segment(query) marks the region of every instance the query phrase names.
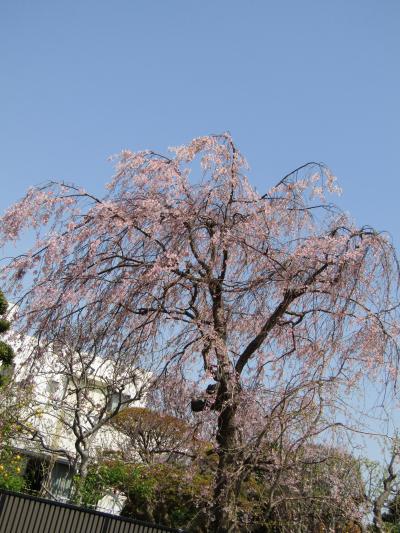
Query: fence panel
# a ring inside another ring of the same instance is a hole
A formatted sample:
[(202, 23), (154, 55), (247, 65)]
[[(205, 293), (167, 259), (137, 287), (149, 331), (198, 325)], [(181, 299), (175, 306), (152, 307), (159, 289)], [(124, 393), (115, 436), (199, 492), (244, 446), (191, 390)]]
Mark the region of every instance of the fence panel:
[(0, 533), (140, 533), (156, 533), (173, 532), (177, 533), (182, 531), (118, 516), (91, 510), (23, 494), (0, 490)]

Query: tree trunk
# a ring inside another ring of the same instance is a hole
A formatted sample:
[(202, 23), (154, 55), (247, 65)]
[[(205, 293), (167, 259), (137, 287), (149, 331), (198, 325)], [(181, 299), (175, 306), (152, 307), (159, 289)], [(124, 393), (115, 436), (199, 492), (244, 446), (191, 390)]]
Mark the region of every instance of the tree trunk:
[(217, 533), (234, 533), (239, 531), (237, 524), (237, 510), (236, 506), (237, 494), (239, 485), (238, 480), (239, 459), (238, 452), (238, 429), (236, 425), (236, 417), (237, 405), (233, 398), (224, 403), (221, 409), (218, 420), (218, 432), (217, 436), (219, 461), (214, 492), (214, 507), (213, 511), (214, 525), (213, 529)]
[(81, 482), (85, 480), (88, 474), (89, 458), (89, 457), (86, 453), (81, 459), (78, 470), (78, 474), (80, 478)]
[(88, 474), (89, 460), (90, 458), (88, 453), (84, 447), (76, 442), (75, 446), (78, 453), (73, 467), (74, 475), (74, 486), (73, 497), (76, 503), (80, 504), (82, 501), (81, 488), (83, 485)]
[(219, 414), (218, 419), (218, 429), (216, 437), (218, 448), (219, 460), (214, 491), (213, 528), (216, 533), (232, 533), (239, 532), (237, 525), (237, 512), (236, 503), (239, 486), (238, 472), (239, 468), (239, 436), (237, 424), (238, 395), (240, 390), (239, 377), (232, 365), (228, 355), (227, 344), (226, 318), (224, 312), (224, 305), (221, 284), (224, 276), (221, 272), (218, 281), (214, 279), (210, 286), (210, 291), (213, 301), (213, 311), (214, 327), (219, 338), (220, 348), (217, 352), (218, 368), (218, 379), (219, 383), (217, 395), (214, 407)]
[(374, 532), (377, 533), (382, 533), (384, 530), (384, 525), (382, 517), (381, 506), (379, 501), (379, 503), (375, 502), (373, 510), (373, 518)]

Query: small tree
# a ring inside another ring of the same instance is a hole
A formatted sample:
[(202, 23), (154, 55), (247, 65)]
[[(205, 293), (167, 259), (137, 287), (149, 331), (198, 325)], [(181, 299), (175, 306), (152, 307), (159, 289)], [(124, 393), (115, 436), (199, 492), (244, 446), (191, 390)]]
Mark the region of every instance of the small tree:
[[(109, 423), (122, 410), (144, 399), (147, 387), (146, 375), (135, 366), (129, 343), (117, 346), (108, 336), (106, 330), (88, 321), (77, 321), (73, 324), (66, 323), (52, 331), (51, 342), (44, 344), (40, 338), (31, 338), (29, 343), (25, 343), (23, 350), (29, 351), (19, 369), (19, 378), (34, 376), (33, 386), (35, 393), (24, 410), (25, 419), (29, 413), (28, 422), (20, 423), (30, 441), (36, 444), (38, 449), (52, 455), (60, 455), (68, 458), (71, 468), (71, 473), (75, 478), (78, 485), (84, 482), (90, 462), (94, 460), (98, 451), (111, 446), (114, 441), (114, 431), (110, 429)], [(48, 477), (50, 482), (51, 471), (48, 471)]]
[(398, 492), (388, 501), (387, 506), (387, 511), (382, 514), (382, 521), (384, 525), (386, 530), (390, 533), (400, 533), (400, 496)]
[(252, 502), (255, 515), (254, 522), (270, 531), (282, 533), (318, 531), (332, 531), (336, 532), (353, 531), (361, 531), (363, 516), (367, 510), (364, 494), (364, 486), (359, 463), (355, 458), (339, 449), (316, 445), (299, 449), (290, 462), (290, 468), (277, 468), (273, 464), (255, 473), (256, 482), (253, 486), (249, 498)]
[(369, 529), (375, 533), (398, 533), (400, 530), (400, 515), (399, 496), (400, 490), (398, 469), (400, 456), (399, 439), (397, 435), (391, 438), (391, 444), (387, 456), (387, 462), (383, 464), (377, 462), (366, 460), (363, 461), (364, 475), (366, 482), (366, 500), (369, 505), (370, 516), (372, 514), (372, 524)]
[(194, 457), (194, 444), (192, 438), (192, 430), (185, 421), (164, 413), (158, 413), (146, 408), (133, 407), (124, 410), (114, 417), (111, 423), (118, 433), (124, 436), (125, 443), (121, 442), (120, 447), (126, 459), (140, 458), (143, 462), (150, 464), (162, 462), (176, 462), (178, 457)]

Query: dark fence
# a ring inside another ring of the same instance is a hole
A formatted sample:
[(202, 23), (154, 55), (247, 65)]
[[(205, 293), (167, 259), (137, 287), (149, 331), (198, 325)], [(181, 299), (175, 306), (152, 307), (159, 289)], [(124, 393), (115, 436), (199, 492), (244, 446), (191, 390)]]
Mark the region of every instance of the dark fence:
[(71, 505), (52, 501), (23, 494), (0, 490), (0, 533), (152, 533), (175, 532), (182, 531), (151, 524), (123, 517), (90, 510)]

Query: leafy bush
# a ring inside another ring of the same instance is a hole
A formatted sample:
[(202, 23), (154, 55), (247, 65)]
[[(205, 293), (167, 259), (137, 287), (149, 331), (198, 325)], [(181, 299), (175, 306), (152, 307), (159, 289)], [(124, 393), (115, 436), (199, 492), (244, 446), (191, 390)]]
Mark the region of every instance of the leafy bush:
[(19, 491), (23, 490), (25, 486), (25, 481), (23, 477), (24, 467), (25, 467), (24, 460), (20, 455), (8, 448), (5, 448), (0, 451), (0, 488), (8, 490)]
[(6, 366), (10, 366), (12, 362), (13, 358), (13, 351), (12, 347), (3, 341), (0, 341), (0, 361)]
[(2, 291), (0, 291), (0, 315), (2, 315), (6, 313), (8, 307), (8, 303)]
[[(0, 340), (0, 386), (4, 385), (8, 382), (9, 372), (12, 368), (12, 364), (14, 356), (14, 352), (11, 346), (3, 341)], [(4, 315), (6, 313), (8, 305), (7, 301), (1, 290), (0, 293), (0, 315)], [(10, 323), (6, 319), (0, 318), (0, 333), (6, 332), (10, 327)]]
[(194, 472), (182, 465), (172, 464), (154, 464), (150, 465), (142, 464), (128, 465), (116, 461), (101, 464), (91, 469), (80, 490), (80, 500), (83, 504), (93, 506), (109, 489), (115, 489), (124, 493), (127, 498), (122, 514), (133, 518), (154, 522), (173, 527), (186, 527), (191, 524), (191, 531), (204, 531), (203, 527), (206, 519), (205, 510), (211, 500), (212, 477), (199, 471)]
[[(309, 450), (307, 456), (301, 457), (296, 472), (291, 472), (289, 477), (283, 476), (280, 482), (276, 481), (273, 471), (255, 470), (249, 472), (237, 495), (236, 503), (239, 530), (255, 533), (285, 533), (295, 531), (302, 533), (310, 531), (335, 530), (344, 533), (355, 533), (361, 531), (357, 518), (357, 508), (362, 505), (362, 483), (357, 462), (351, 457), (334, 451), (323, 461), (319, 462), (317, 454), (329, 451), (320, 448)], [(127, 464), (119, 460), (110, 460), (93, 467), (81, 489), (81, 501), (87, 505), (93, 505), (111, 489), (120, 491), (127, 497), (122, 514), (130, 517), (188, 530), (194, 533), (208, 531), (212, 529), (213, 481), (217, 458), (216, 454), (210, 451), (190, 464), (175, 463)]]
[(8, 320), (1, 318), (0, 319), (0, 333), (3, 333), (9, 330), (10, 326), (10, 322)]

